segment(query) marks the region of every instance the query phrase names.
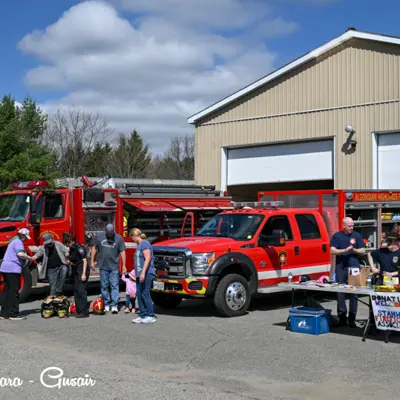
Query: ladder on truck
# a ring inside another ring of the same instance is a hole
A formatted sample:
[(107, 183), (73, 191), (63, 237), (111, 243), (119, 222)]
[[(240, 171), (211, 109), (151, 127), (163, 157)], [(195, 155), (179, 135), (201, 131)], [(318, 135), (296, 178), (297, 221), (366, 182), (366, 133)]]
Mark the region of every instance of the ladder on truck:
[(94, 186), (86, 188), (81, 178), (71, 178), (57, 179), (55, 182), (57, 188), (83, 188), (87, 190), (103, 190), (109, 188), (114, 188), (118, 190), (122, 198), (126, 196), (139, 198), (142, 197), (192, 197), (198, 198), (209, 197), (223, 197), (223, 192), (216, 190), (215, 185), (196, 185), (194, 181), (186, 180), (171, 180), (149, 179), (130, 179), (102, 177), (104, 178), (86, 178), (92, 182), (98, 182)]

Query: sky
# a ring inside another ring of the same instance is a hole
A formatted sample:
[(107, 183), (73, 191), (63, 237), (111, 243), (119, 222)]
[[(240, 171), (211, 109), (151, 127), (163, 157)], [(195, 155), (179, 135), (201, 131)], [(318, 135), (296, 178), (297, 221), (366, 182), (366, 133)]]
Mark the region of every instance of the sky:
[(398, 20), (400, 2), (393, 0), (118, 0), (95, 1), (50, 0), (3, 0), (0, 5), (1, 63), (0, 85), (1, 95), (10, 94), (19, 102), (27, 95), (33, 96), (44, 112), (51, 114), (58, 109), (73, 107), (100, 114), (118, 134), (138, 130), (152, 151), (158, 153), (166, 149), (171, 137), (193, 133), (195, 128), (186, 121), (188, 117), (311, 50), (341, 34), (349, 27), (367, 31), (400, 36)]

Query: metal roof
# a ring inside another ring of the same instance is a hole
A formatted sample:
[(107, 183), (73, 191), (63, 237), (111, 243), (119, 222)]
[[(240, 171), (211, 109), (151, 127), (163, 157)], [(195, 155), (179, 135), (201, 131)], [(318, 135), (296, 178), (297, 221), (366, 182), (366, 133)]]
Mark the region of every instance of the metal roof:
[(358, 31), (353, 28), (349, 28), (346, 32), (317, 48), (311, 51), (264, 77), (254, 82), (240, 90), (217, 102), (188, 118), (188, 124), (194, 124), (199, 120), (232, 102), (244, 96), (258, 88), (274, 80), (308, 62), (328, 52), (351, 39), (356, 38), (360, 39), (380, 42), (390, 44), (400, 45), (400, 37), (386, 35), (362, 31)]

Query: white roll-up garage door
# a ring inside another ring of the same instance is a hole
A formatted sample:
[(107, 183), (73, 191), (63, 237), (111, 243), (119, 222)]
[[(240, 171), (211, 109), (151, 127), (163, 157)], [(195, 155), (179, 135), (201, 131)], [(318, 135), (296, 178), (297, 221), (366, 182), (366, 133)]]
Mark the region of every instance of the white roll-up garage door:
[(390, 134), (381, 134), (377, 136), (378, 152), (377, 158), (378, 160), (378, 189), (400, 189), (400, 176), (398, 170), (398, 166), (400, 158), (400, 133), (392, 133)]
[(251, 147), (232, 148), (227, 151), (226, 179), (227, 185), (237, 185), (282, 182), (307, 181), (312, 180), (329, 180), (334, 179), (334, 147), (333, 140), (323, 140), (321, 141), (313, 141)]

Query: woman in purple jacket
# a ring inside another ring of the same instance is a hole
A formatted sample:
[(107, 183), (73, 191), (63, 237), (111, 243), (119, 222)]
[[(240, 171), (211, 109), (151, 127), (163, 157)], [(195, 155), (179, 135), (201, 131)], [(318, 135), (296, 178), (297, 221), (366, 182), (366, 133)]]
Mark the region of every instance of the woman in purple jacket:
[(1, 265), (0, 272), (3, 274), (4, 282), (3, 303), (1, 308), (0, 319), (19, 320), (27, 319), (25, 317), (19, 315), (19, 299), (20, 279), (23, 266), (26, 260), (31, 260), (31, 258), (25, 251), (23, 242), (30, 237), (28, 229), (23, 228), (18, 231), (17, 236), (10, 240)]

